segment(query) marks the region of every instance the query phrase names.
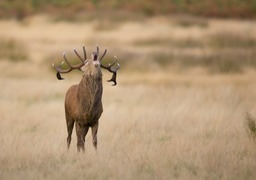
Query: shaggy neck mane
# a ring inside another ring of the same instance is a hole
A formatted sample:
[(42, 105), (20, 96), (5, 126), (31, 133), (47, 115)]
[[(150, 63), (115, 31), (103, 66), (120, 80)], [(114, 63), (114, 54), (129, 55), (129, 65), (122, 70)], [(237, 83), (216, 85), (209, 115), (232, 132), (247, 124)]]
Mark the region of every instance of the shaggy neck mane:
[(101, 103), (103, 87), (102, 84), (102, 75), (101, 70), (96, 68), (90, 69), (88, 68), (85, 72), (82, 79), (79, 84), (77, 95), (78, 101), (80, 105), (80, 110), (83, 112), (87, 112), (87, 113), (83, 115), (89, 116), (93, 116), (94, 112), (97, 112), (97, 107), (99, 107), (99, 103)]

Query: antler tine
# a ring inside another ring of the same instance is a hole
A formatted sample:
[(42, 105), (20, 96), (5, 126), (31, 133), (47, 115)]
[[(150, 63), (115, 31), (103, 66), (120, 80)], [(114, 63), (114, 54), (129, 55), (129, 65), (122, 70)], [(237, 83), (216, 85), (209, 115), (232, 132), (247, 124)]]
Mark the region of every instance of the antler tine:
[(66, 57), (66, 52), (63, 52), (63, 57), (65, 61), (68, 65), (70, 68), (71, 70), (72, 68), (72, 67), (70, 63), (68, 61)]
[(72, 69), (71, 68), (64, 70), (61, 69), (61, 67), (64, 63), (64, 61), (62, 61), (62, 62), (59, 66), (55, 66), (54, 62), (53, 64), (52, 62), (52, 68), (53, 66), (56, 70), (57, 71), (56, 76), (58, 80), (63, 80), (65, 79), (61, 77), (60, 73), (67, 73), (71, 71)]
[(62, 61), (62, 62), (59, 66), (55, 66), (54, 62), (53, 64), (52, 62), (52, 67), (56, 69), (58, 71), (62, 69), (60, 69), (61, 67), (64, 63), (64, 61)]
[(115, 60), (111, 63), (108, 64), (108, 65), (111, 69), (113, 67), (115, 63), (120, 64), (118, 63), (117, 62), (117, 58), (118, 57), (114, 56)]
[(116, 69), (115, 70), (116, 72), (119, 68), (120, 69), (121, 66), (120, 65), (117, 61), (117, 57), (115, 56), (114, 55), (115, 61), (115, 62), (117, 65)]
[(87, 56), (85, 48), (85, 46), (83, 46), (84, 58), (84, 60), (87, 60)]
[[(85, 63), (83, 62), (87, 59), (83, 59), (78, 53), (74, 47), (74, 51), (77, 56), (82, 63)], [(84, 51), (85, 53), (85, 48), (83, 46)]]
[[(56, 70), (57, 72), (56, 77), (57, 75), (57, 79), (62, 80), (63, 80), (63, 79), (60, 74), (62, 73), (66, 73), (70, 72), (75, 69), (79, 69), (80, 71), (80, 69), (84, 64), (85, 63), (81, 57), (77, 52), (75, 48), (74, 51), (81, 61), (83, 63), (76, 65), (72, 66), (69, 62), (66, 57), (66, 53), (64, 52), (63, 51), (63, 56), (64, 60), (61, 64), (62, 65), (57, 66), (56, 67), (54, 63), (52, 63), (52, 65)], [(64, 63), (64, 61), (65, 61), (69, 67), (68, 69), (61, 69), (61, 67)], [(85, 49), (84, 50), (85, 52)]]
[[(113, 73), (111, 79), (108, 80), (108, 82), (112, 82), (111, 81), (115, 84), (112, 85), (114, 86), (118, 83), (116, 82), (117, 72), (119, 68), (120, 70), (120, 65), (121, 64), (117, 63), (117, 57), (115, 56), (114, 55), (115, 61), (110, 64), (107, 66), (105, 66), (101, 64), (101, 66), (102, 68), (107, 70), (112, 73)], [(114, 67), (114, 66), (116, 63), (117, 67)]]
[(99, 48), (97, 44), (96, 45), (96, 54), (98, 57), (99, 53)]
[(75, 69), (80, 69), (85, 63), (81, 57), (77, 52), (75, 48), (74, 51), (79, 58), (82, 63), (77, 65), (72, 66), (68, 61), (66, 58), (65, 53), (64, 54), (64, 59), (65, 61), (69, 66), (72, 70)]
[(104, 57), (107, 51), (107, 48), (105, 48), (104, 52), (100, 58), (99, 61), (101, 61)]
[(70, 68), (65, 70), (61, 69), (61, 67), (64, 63), (64, 61), (62, 61), (62, 62), (59, 66), (55, 66), (54, 63), (52, 65), (56, 70), (57, 71), (56, 76), (58, 80), (64, 80), (64, 78), (62, 78), (60, 74), (63, 73), (67, 73), (73, 70), (72, 66), (70, 64), (67, 60), (65, 55), (65, 51), (63, 54), (63, 56), (65, 61), (68, 65), (69, 67)]

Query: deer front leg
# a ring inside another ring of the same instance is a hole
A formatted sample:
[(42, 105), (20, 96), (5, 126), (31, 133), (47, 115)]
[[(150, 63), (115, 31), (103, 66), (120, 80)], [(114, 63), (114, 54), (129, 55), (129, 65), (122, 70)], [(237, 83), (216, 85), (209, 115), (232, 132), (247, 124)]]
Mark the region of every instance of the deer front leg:
[(83, 153), (84, 151), (84, 147), (85, 137), (88, 131), (89, 127), (90, 126), (84, 126), (80, 125), (82, 124), (76, 123), (76, 127), (77, 141), (77, 149), (79, 153), (82, 148)]
[(74, 125), (74, 120), (71, 118), (66, 114), (66, 122), (68, 135), (67, 140), (67, 148), (68, 150), (70, 146), (72, 133)]
[(96, 151), (97, 149), (97, 137), (98, 125), (98, 121), (91, 127), (92, 135), (92, 139), (93, 145)]

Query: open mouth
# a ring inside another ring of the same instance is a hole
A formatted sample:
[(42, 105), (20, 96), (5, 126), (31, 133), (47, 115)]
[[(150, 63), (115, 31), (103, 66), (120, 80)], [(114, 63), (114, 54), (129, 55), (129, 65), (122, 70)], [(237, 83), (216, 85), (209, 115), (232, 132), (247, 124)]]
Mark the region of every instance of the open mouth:
[(93, 59), (95, 62), (98, 58), (97, 54), (95, 52), (94, 54)]

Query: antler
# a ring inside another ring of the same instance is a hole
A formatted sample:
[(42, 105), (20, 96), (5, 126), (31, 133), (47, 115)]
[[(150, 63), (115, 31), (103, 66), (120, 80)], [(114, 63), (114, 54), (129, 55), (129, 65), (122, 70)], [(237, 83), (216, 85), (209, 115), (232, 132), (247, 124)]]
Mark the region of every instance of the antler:
[[(53, 62), (52, 65), (56, 70), (57, 72), (56, 76), (58, 80), (62, 80), (65, 78), (62, 78), (60, 74), (68, 73), (75, 69), (76, 69), (80, 70), (82, 66), (84, 66), (87, 61), (87, 57), (85, 48), (83, 45), (84, 58), (81, 57), (75, 49), (74, 50), (75, 53), (81, 62), (80, 64), (76, 65), (71, 65), (68, 61), (64, 51), (63, 56), (64, 60), (59, 66), (55, 66), (55, 65)], [(101, 62), (105, 55), (107, 51), (107, 49), (106, 48), (102, 55), (99, 59), (100, 63), (100, 67), (107, 70), (112, 73), (113, 73), (111, 79), (107, 81), (115, 83), (113, 85), (114, 87), (117, 83), (116, 81), (117, 73), (118, 69), (120, 69), (120, 65), (117, 61), (117, 57), (115, 55), (114, 57), (115, 59), (116, 60), (111, 63), (110, 63), (106, 66), (101, 63)], [(94, 59), (92, 60), (97, 60), (98, 58), (99, 52), (99, 48), (100, 47), (96, 46), (96, 52), (92, 53), (94, 54)], [(65, 60), (66, 64), (70, 67), (67, 69), (63, 69), (61, 68), (64, 63)]]
[[(105, 69), (112, 73), (113, 73), (111, 79), (107, 81), (109, 82), (113, 82), (114, 83), (113, 85), (114, 87), (117, 83), (116, 80), (117, 74), (117, 70), (120, 69), (120, 65), (117, 61), (117, 57), (115, 56), (114, 55), (115, 61), (110, 64), (110, 63), (106, 66), (101, 63), (101, 62), (105, 55), (107, 51), (107, 49), (105, 49), (102, 55), (99, 59), (101, 68)], [(96, 46), (96, 58), (98, 57), (99, 53), (99, 48), (97, 44)]]
[(63, 53), (63, 57), (65, 61), (69, 67), (69, 69), (63, 69), (60, 67), (64, 64), (64, 60), (59, 66), (55, 66), (55, 65), (53, 62), (52, 65), (56, 70), (57, 72), (56, 76), (58, 80), (62, 80), (65, 78), (62, 78), (60, 74), (68, 73), (75, 69), (81, 70), (79, 69), (83, 66), (84, 66), (85, 63), (87, 58), (85, 47), (83, 45), (84, 59), (80, 56), (76, 50), (75, 48), (74, 51), (77, 56), (81, 62), (81, 63), (77, 65), (73, 65), (73, 66), (69, 63), (66, 57), (65, 52)]
[[(117, 83), (116, 80), (117, 74), (117, 70), (120, 69), (120, 65), (117, 61), (117, 57), (115, 56), (114, 55), (115, 61), (110, 64), (109, 62), (108, 66), (106, 66), (102, 64), (99, 65), (104, 69), (108, 70), (109, 72), (113, 73), (111, 79), (107, 81), (110, 82), (112, 81), (114, 83), (113, 85), (114, 87)], [(100, 59), (100, 62), (106, 53), (106, 48), (105, 51)]]

